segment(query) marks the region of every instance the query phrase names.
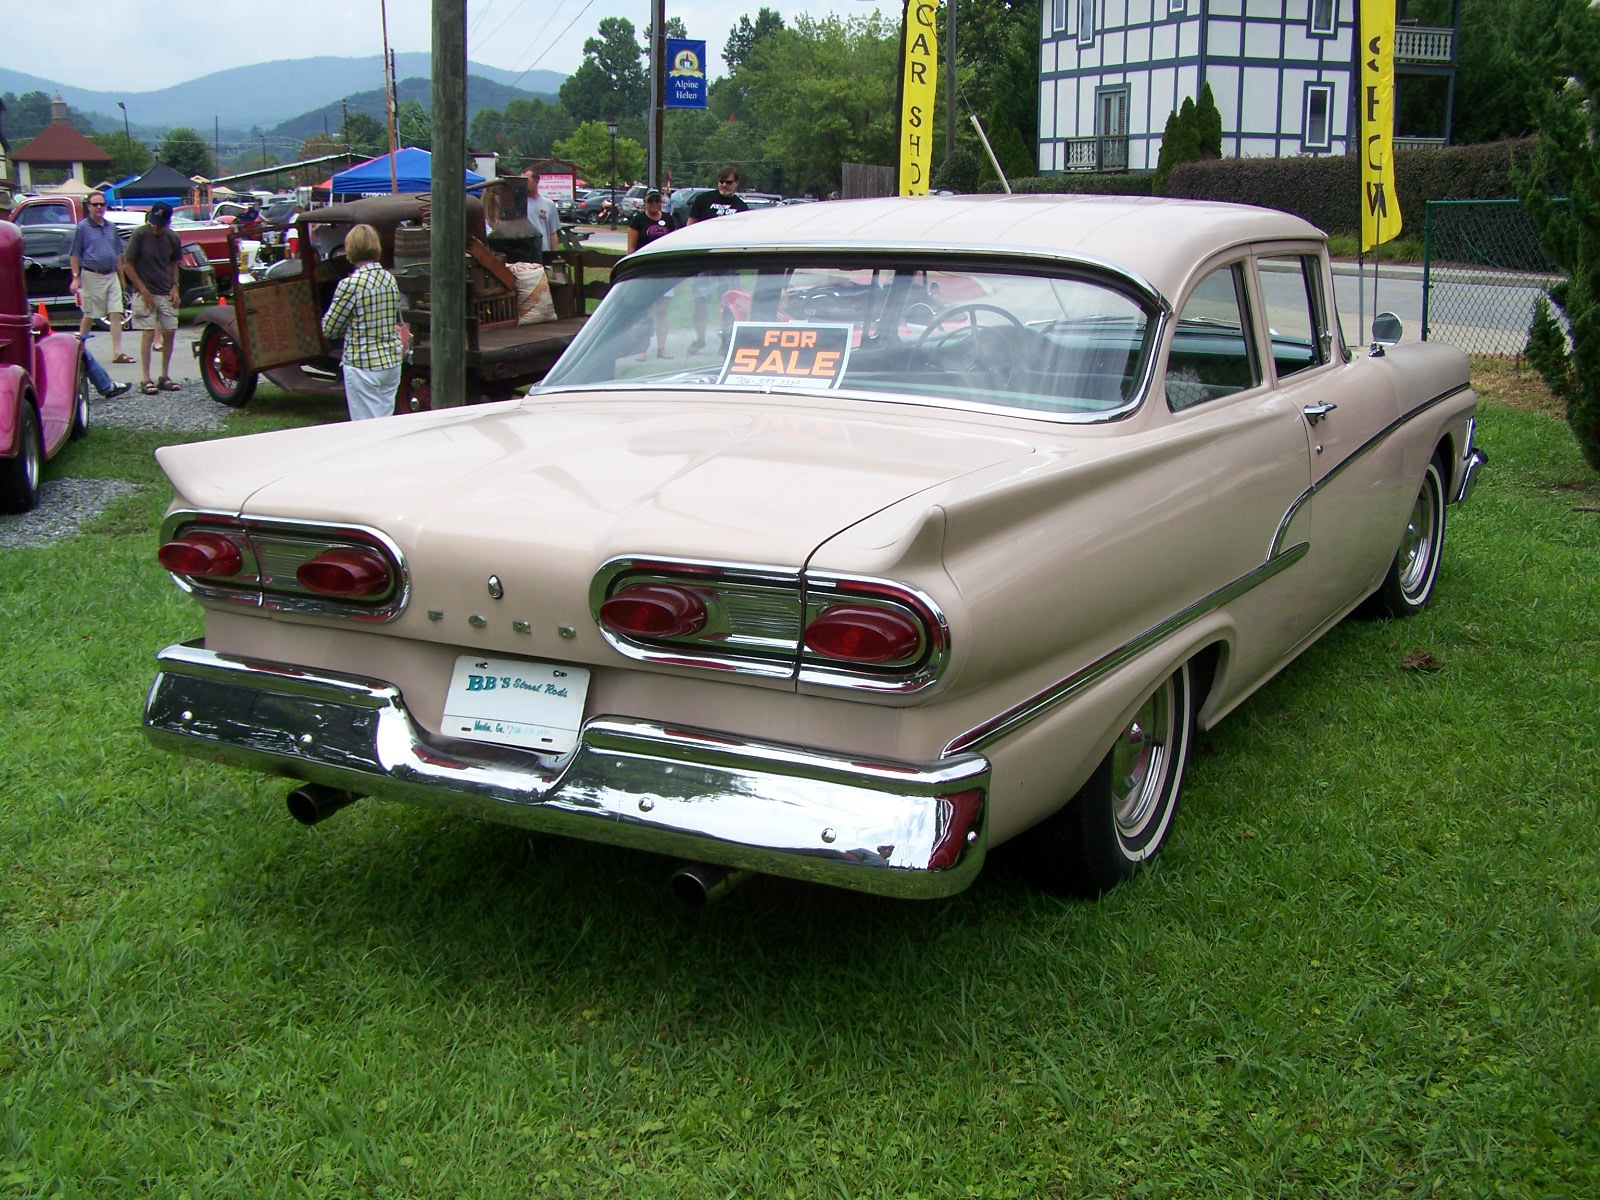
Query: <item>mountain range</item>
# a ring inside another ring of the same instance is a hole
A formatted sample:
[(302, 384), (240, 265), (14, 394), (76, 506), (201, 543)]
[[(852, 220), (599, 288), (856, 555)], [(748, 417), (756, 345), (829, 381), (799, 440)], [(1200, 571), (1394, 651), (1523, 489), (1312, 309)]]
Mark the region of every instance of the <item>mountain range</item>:
[[(216, 124), (235, 129), (268, 128), (317, 110), (316, 133), (321, 131), (320, 110), (353, 93), (383, 89), (382, 56), (364, 57), (318, 57), (267, 62), (223, 70), (162, 89), (144, 92), (108, 92), (78, 87), (0, 67), (0, 92), (23, 93), (36, 90), (59, 95), (71, 106), (88, 114), (100, 130), (122, 129), (123, 119), (116, 102), (125, 102), (129, 119), (145, 130), (185, 125), (204, 131)], [(470, 62), (469, 74), (507, 89), (511, 96), (480, 101), (498, 107), (514, 96), (553, 95), (567, 76), (543, 69), (522, 73)], [(426, 52), (395, 53), (397, 79), (431, 78), (431, 55)]]
[[(342, 122), (342, 110), (368, 112), (383, 121), (386, 115), (384, 90), (379, 86), (367, 91), (352, 94), (296, 116), (265, 132), (274, 145), (283, 146), (325, 133), (337, 134)], [(473, 116), (482, 108), (504, 109), (510, 100), (530, 98), (531, 93), (470, 74), (467, 80), (467, 118), (469, 125)], [(419, 101), (425, 108), (431, 108), (431, 80), (426, 77), (401, 78), (396, 85), (397, 104), (412, 99)]]

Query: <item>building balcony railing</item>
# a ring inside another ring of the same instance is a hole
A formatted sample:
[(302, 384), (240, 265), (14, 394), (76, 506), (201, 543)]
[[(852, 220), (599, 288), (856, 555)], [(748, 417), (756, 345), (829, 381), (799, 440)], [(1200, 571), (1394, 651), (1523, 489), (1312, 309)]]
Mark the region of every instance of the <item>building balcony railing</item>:
[(1411, 62), (1449, 64), (1454, 61), (1455, 29), (1448, 27), (1400, 26), (1395, 30), (1394, 57), (1397, 62)]
[(1445, 137), (1431, 137), (1401, 136), (1397, 135), (1392, 138), (1392, 145), (1395, 150), (1409, 150), (1439, 148), (1444, 148), (1448, 143)]
[(1068, 139), (1066, 146), (1065, 171), (1126, 171), (1128, 167), (1128, 139), (1126, 135)]

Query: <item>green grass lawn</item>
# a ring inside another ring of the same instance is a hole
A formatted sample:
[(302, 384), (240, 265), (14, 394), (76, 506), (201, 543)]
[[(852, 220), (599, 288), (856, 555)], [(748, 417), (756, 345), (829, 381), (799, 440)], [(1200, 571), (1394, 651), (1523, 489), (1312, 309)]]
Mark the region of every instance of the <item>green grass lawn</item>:
[[(1092, 905), (1042, 896), (996, 860), (969, 892), (946, 902), (902, 903), (760, 879), (697, 921), (670, 906), (663, 859), (369, 801), (309, 831), (284, 814), (285, 783), (156, 752), (139, 731), (156, 649), (200, 632), (199, 614), (154, 564), (155, 529), (167, 498), (149, 456), (163, 436), (100, 427), (48, 470), (146, 484), (79, 539), (0, 555), (0, 1197), (881, 1197), (1600, 1196), (1600, 590), (1598, 563), (1600, 486), (1526, 375), (1485, 369), (1480, 438), (1492, 461), (1471, 504), (1452, 512), (1437, 604), (1411, 623), (1344, 623), (1202, 741), (1170, 848), (1151, 871)], [(267, 393), (232, 419), (235, 432), (338, 414)]]

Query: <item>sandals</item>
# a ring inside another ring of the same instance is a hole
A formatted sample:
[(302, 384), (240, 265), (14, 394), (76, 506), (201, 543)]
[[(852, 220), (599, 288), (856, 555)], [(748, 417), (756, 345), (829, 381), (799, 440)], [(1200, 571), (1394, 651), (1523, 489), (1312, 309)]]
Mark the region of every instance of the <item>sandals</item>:
[(160, 388), (156, 383), (146, 380), (141, 384), (141, 393), (148, 396), (158, 395)]
[(124, 353), (120, 353), (113, 357), (111, 361), (113, 364), (128, 365), (132, 364), (136, 361), (131, 355)]
[(161, 376), (156, 386), (159, 391), (170, 392), (174, 392), (181, 391), (181, 385), (166, 376)]

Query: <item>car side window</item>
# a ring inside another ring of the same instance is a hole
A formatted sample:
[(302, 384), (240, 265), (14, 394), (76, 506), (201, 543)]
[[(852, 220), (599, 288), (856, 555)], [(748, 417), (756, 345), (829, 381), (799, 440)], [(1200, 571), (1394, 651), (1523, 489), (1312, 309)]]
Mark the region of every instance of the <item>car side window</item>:
[(1168, 358), (1165, 387), (1169, 407), (1173, 412), (1252, 388), (1262, 379), (1251, 330), (1242, 264), (1236, 263), (1213, 270), (1191, 291), (1178, 318)]
[(71, 211), (68, 205), (61, 203), (57, 204), (31, 205), (17, 215), (16, 223), (23, 226), (71, 223)]
[(1285, 255), (1259, 259), (1259, 270), (1262, 292), (1271, 339), (1271, 351), (1279, 380), (1330, 360), (1331, 338), (1318, 260), (1315, 256)]

